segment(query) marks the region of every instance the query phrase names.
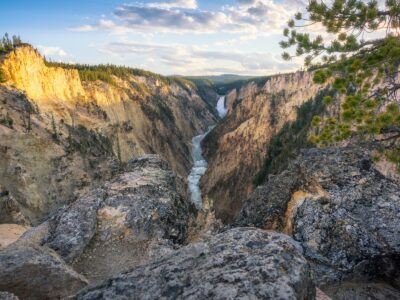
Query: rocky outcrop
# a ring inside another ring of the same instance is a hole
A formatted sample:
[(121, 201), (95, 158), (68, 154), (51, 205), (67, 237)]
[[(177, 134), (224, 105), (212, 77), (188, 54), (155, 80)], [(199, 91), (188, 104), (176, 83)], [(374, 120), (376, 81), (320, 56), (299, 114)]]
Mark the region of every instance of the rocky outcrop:
[(203, 144), (206, 158), (209, 164), (207, 171), (202, 180), (202, 189), (203, 193), (213, 205), (217, 217), (228, 223), (236, 217), (242, 206), (242, 202), (254, 189), (253, 183), (255, 176), (262, 167), (265, 157), (268, 144), (271, 139), (287, 122), (295, 120), (297, 116), (297, 108), (302, 104), (314, 98), (324, 87), (313, 83), (311, 72), (298, 72), (291, 74), (274, 76), (267, 79), (264, 85), (260, 86), (253, 82), (248, 83), (239, 90), (230, 92), (227, 97), (228, 116), (208, 135)]
[(0, 251), (0, 290), (10, 292), (22, 299), (59, 299), (67, 296), (73, 293), (87, 285), (86, 279), (77, 273), (63, 262), (54, 251), (47, 248), (34, 245), (17, 245), (10, 246), (4, 250)]
[(346, 300), (350, 299), (355, 300), (376, 299), (381, 300), (395, 300), (400, 299), (400, 291), (394, 288), (390, 285), (386, 283), (382, 282), (374, 283), (365, 283), (355, 281), (357, 282), (347, 282), (340, 284), (328, 286), (324, 288), (325, 292), (332, 298), (329, 299), (342, 300)]
[(0, 292), (0, 300), (18, 300), (18, 296), (17, 298), (14, 294), (6, 292)]
[(398, 233), (400, 226), (400, 188), (399, 184), (383, 176), (375, 167), (371, 159), (371, 155), (366, 147), (349, 146), (344, 148), (313, 149), (305, 151), (291, 166), (287, 171), (272, 177), (249, 197), (236, 222), (238, 226), (254, 226), (282, 231), (292, 235), (304, 247), (305, 255), (312, 264), (318, 285), (324, 285), (345, 280), (358, 280), (362, 282), (386, 282), (395, 286), (399, 286), (400, 237)]
[(151, 153), (162, 155), (177, 174), (186, 177), (191, 166), (190, 143), (193, 136), (205, 131), (216, 119), (210, 110), (209, 104), (200, 97), (195, 86), (184, 80), (175, 80), (147, 72), (129, 73), (122, 77), (112, 76), (112, 83), (100, 81), (82, 81), (78, 71), (70, 68), (50, 67), (31, 46), (21, 46), (6, 55), (0, 56), (0, 65), (6, 80), (0, 87), (0, 183), (14, 198), (21, 213), (34, 224), (38, 224), (53, 211), (64, 204), (68, 204), (114, 176), (122, 165), (133, 157)]
[(18, 203), (10, 193), (0, 185), (0, 224), (6, 224), (10, 223), (13, 224), (26, 225), (30, 225), (30, 222), (24, 216), (21, 212)]
[(44, 61), (38, 51), (35, 50), (28, 46), (23, 46), (17, 48), (9, 53), (7, 57), (3, 59), (2, 66), (1, 66), (5, 77), (16, 86), (17, 89), (26, 91), (29, 97), (38, 101), (53, 100), (61, 100), (66, 101), (71, 100), (75, 100), (85, 95), (85, 92), (82, 86), (79, 75), (77, 70), (65, 70), (61, 68), (47, 68)]
[(128, 162), (125, 171), (113, 180), (92, 191), (55, 215), (49, 222), (49, 233), (45, 240), (45, 245), (53, 249), (66, 261), (72, 264), (77, 271), (84, 274), (90, 281), (97, 281), (111, 276), (147, 260), (153, 256), (169, 251), (186, 240), (190, 223), (194, 217), (195, 208), (177, 192), (174, 176), (167, 164), (157, 156), (149, 155)]
[(134, 298), (147, 299), (263, 299), (315, 299), (315, 289), (310, 278), (308, 265), (302, 255), (301, 247), (294, 241), (285, 235), (251, 228), (235, 228), (216, 235), (211, 240), (186, 246), (166, 257), (136, 268), (112, 278), (97, 286), (86, 289), (78, 293), (73, 299), (130, 299)]

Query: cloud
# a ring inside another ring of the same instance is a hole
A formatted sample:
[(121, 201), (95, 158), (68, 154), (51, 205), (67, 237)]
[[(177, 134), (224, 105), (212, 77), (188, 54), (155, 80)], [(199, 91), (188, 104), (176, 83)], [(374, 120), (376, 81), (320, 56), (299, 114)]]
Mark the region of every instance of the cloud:
[(194, 9), (198, 8), (198, 5), (196, 0), (178, 0), (176, 1), (162, 2), (150, 3), (149, 5), (150, 7), (167, 8), (179, 8)]
[(59, 47), (55, 47), (39, 45), (37, 47), (41, 53), (45, 56), (54, 56), (63, 57), (67, 56), (67, 54), (63, 49)]
[[(94, 24), (87, 24), (71, 28), (75, 31), (89, 31), (105, 29), (121, 33), (132, 32), (147, 32), (157, 30), (157, 32), (186, 32), (209, 33), (227, 32), (240, 33), (256, 33), (266, 35), (281, 32), (287, 21), (298, 9), (301, 4), (301, 0), (285, 0), (281, 3), (277, 3), (271, 0), (238, 0), (236, 4), (232, 5), (226, 5), (217, 10), (203, 10), (199, 8), (196, 0), (174, 0), (176, 1), (162, 2), (140, 3), (138, 2), (120, 5), (115, 9), (114, 14), (115, 20), (101, 20)], [(109, 22), (111, 26), (105, 26), (101, 23)]]
[(203, 48), (193, 46), (175, 45), (146, 44), (131, 42), (113, 42), (104, 46), (101, 50), (111, 55), (120, 56), (127, 56), (131, 55), (138, 56), (152, 60), (152, 63), (157, 64), (161, 63), (171, 69), (171, 73), (186, 73), (189, 69), (192, 74), (213, 74), (226, 72), (221, 70), (228, 69), (237, 74), (270, 74), (278, 72), (283, 72), (295, 70), (299, 65), (295, 63), (290, 63), (282, 61), (280, 57), (267, 52), (251, 52), (229, 51), (214, 51)]

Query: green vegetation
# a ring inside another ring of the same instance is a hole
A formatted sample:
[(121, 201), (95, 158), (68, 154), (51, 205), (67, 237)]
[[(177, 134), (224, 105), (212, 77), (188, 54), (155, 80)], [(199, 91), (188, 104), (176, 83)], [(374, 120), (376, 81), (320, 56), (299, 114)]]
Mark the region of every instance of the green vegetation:
[[(358, 137), (362, 140), (381, 144), (385, 149), (384, 153), (394, 162), (400, 162), (399, 151), (391, 149), (400, 140), (400, 106), (397, 96), (400, 86), (399, 78), (400, 54), (400, 2), (395, 0), (387, 0), (383, 6), (378, 6), (378, 1), (342, 0), (335, 0), (330, 4), (315, 0), (311, 0), (307, 8), (308, 19), (303, 18), (301, 13), (296, 14), (294, 19), (290, 20), (284, 34), (287, 40), (280, 42), (283, 48), (297, 47), (294, 56), (305, 56), (305, 64), (315, 70), (314, 81), (321, 84), (332, 80), (334, 89), (339, 93), (339, 97), (326, 97), (324, 101), (329, 105), (340, 107), (341, 111), (339, 116), (318, 116), (313, 119), (314, 133), (309, 137), (312, 142), (323, 147), (354, 137)], [(321, 36), (312, 37), (307, 33), (299, 33), (296, 28), (314, 24), (321, 24), (327, 32), (336, 37), (327, 44)], [(380, 38), (367, 40), (363, 40), (363, 35), (368, 32), (373, 32), (378, 30), (382, 33)], [(287, 51), (282, 55), (286, 59), (291, 59), (291, 55)], [(386, 135), (385, 139), (380, 138), (381, 133)]]
[[(67, 151), (70, 153), (77, 151), (83, 156), (87, 156), (92, 155), (96, 157), (103, 156), (103, 155), (108, 157), (115, 154), (112, 149), (112, 144), (111, 139), (93, 130), (89, 130), (85, 127), (83, 125), (79, 125), (75, 127), (66, 124), (68, 131), (68, 146)], [(114, 132), (118, 132), (118, 128), (116, 128)]]
[(0, 66), (0, 83), (4, 83), (6, 80), (6, 78), (3, 70)]
[(229, 74), (223, 74), (225, 75), (211, 76), (189, 76), (184, 78), (194, 83), (199, 90), (204, 89), (205, 87), (214, 89), (218, 94), (223, 95), (234, 89), (240, 89), (242, 86), (251, 82), (255, 82), (258, 85), (264, 85), (266, 81), (271, 77), (269, 76), (258, 77), (250, 76), (244, 76)]
[(141, 102), (140, 104), (143, 111), (150, 120), (154, 120), (158, 119), (163, 121), (166, 123), (170, 123), (174, 124), (175, 122), (175, 117), (172, 110), (163, 101), (163, 100), (156, 96), (153, 98), (151, 103), (147, 103)]
[(124, 79), (130, 76), (140, 76), (149, 78), (150, 77), (158, 80), (166, 84), (171, 84), (175, 83), (181, 86), (186, 89), (194, 87), (193, 83), (180, 77), (172, 76), (169, 77), (154, 73), (145, 70), (123, 66), (119, 66), (111, 64), (90, 65), (86, 64), (74, 64), (54, 62), (47, 60), (45, 62), (47, 66), (52, 67), (58, 67), (66, 69), (74, 69), (78, 70), (81, 81), (94, 81), (99, 80), (111, 84), (115, 84), (113, 77), (114, 76)]
[(8, 112), (7, 112), (5, 116), (1, 115), (0, 116), (0, 124), (1, 124), (10, 128), (13, 128), (13, 124), (14, 122), (12, 118), (11, 117)]
[[(298, 108), (297, 115), (297, 119), (293, 122), (286, 123), (282, 129), (274, 136), (272, 138), (268, 146), (266, 156), (262, 168), (257, 174), (254, 179), (254, 184), (259, 185), (266, 179), (269, 174), (275, 174), (284, 170), (287, 166), (289, 161), (295, 158), (299, 153), (300, 149), (308, 148), (312, 146), (312, 142), (308, 141), (307, 137), (313, 118), (316, 114), (321, 114), (324, 110), (323, 97), (333, 94), (327, 90), (323, 90), (311, 101), (307, 101)], [(272, 104), (277, 106), (277, 103)]]
[(57, 129), (56, 123), (55, 121), (53, 113), (51, 116), (51, 120), (52, 134), (52, 139), (53, 137), (54, 141), (58, 141), (59, 139), (59, 135)]
[(251, 79), (256, 77), (254, 76), (245, 76), (233, 74), (224, 74), (220, 75), (200, 76), (192, 76), (184, 77), (191, 81), (202, 80), (210, 82), (213, 84), (224, 84), (237, 81)]
[(251, 82), (255, 82), (258, 86), (262, 86), (272, 77), (270, 76), (266, 76), (262, 77), (256, 77), (245, 79), (238, 80), (230, 82), (227, 82), (215, 83), (214, 86), (217, 92), (221, 95), (223, 95), (234, 89), (238, 90), (243, 86)]
[(13, 35), (11, 39), (8, 34), (9, 33), (5, 33), (3, 37), (0, 40), (0, 54), (9, 52), (22, 44), (21, 38), (18, 36)]

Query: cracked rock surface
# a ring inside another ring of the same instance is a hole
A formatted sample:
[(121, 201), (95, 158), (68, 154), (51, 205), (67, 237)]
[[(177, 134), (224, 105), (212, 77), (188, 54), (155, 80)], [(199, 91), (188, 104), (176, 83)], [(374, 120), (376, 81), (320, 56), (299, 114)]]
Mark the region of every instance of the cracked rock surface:
[(114, 277), (97, 286), (82, 290), (73, 299), (315, 299), (315, 288), (310, 278), (309, 267), (303, 256), (299, 244), (286, 235), (253, 228), (235, 228), (221, 233), (206, 241), (189, 245), (180, 249), (168, 256), (138, 267)]
[(400, 184), (379, 173), (373, 164), (370, 154), (366, 149), (357, 147), (310, 149), (304, 152), (285, 172), (272, 177), (251, 196), (245, 204), (236, 222), (236, 226), (254, 226), (282, 231), (292, 235), (304, 248), (306, 258), (311, 262), (317, 284), (322, 285), (349, 279), (377, 282), (383, 281), (396, 287), (400, 287), (399, 273), (400, 251)]

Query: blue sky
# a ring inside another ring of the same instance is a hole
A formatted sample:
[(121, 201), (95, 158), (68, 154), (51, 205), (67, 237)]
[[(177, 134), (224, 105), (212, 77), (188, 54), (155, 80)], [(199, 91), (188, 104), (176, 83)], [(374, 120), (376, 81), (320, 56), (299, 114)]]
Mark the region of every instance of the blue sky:
[(2, 2), (0, 13), (0, 31), (20, 35), (24, 41), (31, 43), (52, 60), (59, 61), (96, 64), (101, 63), (112, 63), (142, 68), (166, 75), (172, 74), (193, 75), (231, 73), (251, 75), (264, 75), (295, 70), (301, 65), (282, 61), (280, 55), (282, 51), (278, 44), (282, 37), (281, 33), (285, 23), (293, 13), (305, 7), (301, 0), (216, 0), (212, 1), (200, 0), (159, 0), (137, 1), (100, 0), (40, 1), (17, 0)]

